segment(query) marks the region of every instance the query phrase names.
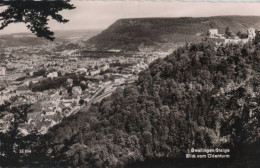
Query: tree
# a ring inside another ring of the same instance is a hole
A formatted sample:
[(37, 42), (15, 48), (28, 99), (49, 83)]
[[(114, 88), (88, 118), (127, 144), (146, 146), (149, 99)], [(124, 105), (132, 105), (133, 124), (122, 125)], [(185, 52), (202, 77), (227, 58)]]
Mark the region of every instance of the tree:
[(240, 31), (239, 30), (236, 34), (239, 38), (244, 39), (245, 39), (249, 36), (247, 34), (243, 33)]
[(0, 13), (0, 17), (1, 23), (0, 30), (1, 30), (8, 26), (9, 24), (14, 23), (25, 23), (27, 28), (33, 33), (37, 35), (39, 37), (43, 37), (50, 40), (54, 40), (54, 32), (50, 31), (48, 26), (49, 17), (57, 21), (57, 22), (64, 23), (68, 22), (69, 20), (62, 18), (64, 17), (57, 12), (59, 12), (65, 9), (70, 10), (74, 9), (75, 7), (67, 1), (60, 0), (52, 1), (40, 1), (27, 0), (23, 1), (1, 1), (0, 4), (1, 8), (3, 6), (7, 8), (4, 11)]
[(28, 104), (23, 104), (25, 105), (21, 105), (9, 107), (4, 110), (8, 110), (12, 115), (13, 119), (11, 120), (10, 121), (9, 126), (5, 133), (1, 132), (0, 135), (1, 139), (1, 153), (4, 155), (0, 155), (0, 166), (2, 166), (6, 164), (10, 167), (10, 164), (17, 166), (18, 162), (17, 161), (20, 156), (19, 153), (19, 148), (21, 144), (23, 144), (21, 131), (19, 129), (19, 123), (24, 123), (26, 120), (27, 112), (29, 111), (30, 105)]
[(80, 99), (79, 102), (80, 107), (81, 106), (85, 103), (84, 99)]
[(248, 35), (244, 33), (242, 33), (240, 37), (241, 39), (245, 39), (248, 38)]
[(225, 33), (227, 37), (231, 37), (232, 35), (232, 31), (228, 28), (230, 27), (226, 27)]
[(239, 31), (235, 34), (239, 37), (243, 34), (241, 33), (243, 32)]
[(29, 87), (31, 90), (33, 86), (33, 82), (31, 81), (30, 80), (28, 88)]
[(259, 33), (256, 33), (256, 34), (255, 38), (254, 43), (257, 44), (260, 42), (260, 37)]

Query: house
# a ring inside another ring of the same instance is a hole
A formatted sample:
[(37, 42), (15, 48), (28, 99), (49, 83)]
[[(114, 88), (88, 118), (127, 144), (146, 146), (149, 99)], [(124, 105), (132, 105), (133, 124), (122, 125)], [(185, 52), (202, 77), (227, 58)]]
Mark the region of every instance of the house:
[(60, 54), (63, 56), (72, 56), (77, 57), (75, 56), (80, 56), (80, 52), (81, 54), (80, 50), (65, 50)]
[(64, 108), (63, 109), (63, 113), (67, 115), (68, 114), (69, 114), (72, 109), (69, 105), (68, 107)]
[(6, 67), (0, 67), (0, 76), (5, 76), (6, 74)]
[(51, 73), (50, 73), (46, 76), (52, 78), (58, 77), (58, 72), (53, 72)]
[(112, 49), (108, 50), (108, 52), (112, 52), (117, 53), (121, 52), (121, 50), (117, 49)]
[(30, 73), (29, 71), (29, 76), (33, 76), (34, 74), (34, 72), (32, 70)]
[(71, 105), (74, 101), (75, 100), (71, 98), (73, 97), (66, 97), (62, 99), (61, 102), (63, 106), (67, 107)]
[[(61, 88), (59, 92), (59, 95), (63, 97), (68, 97), (69, 96), (68, 92), (65, 88)], [(71, 86), (72, 86), (72, 85), (71, 84)]]
[(100, 67), (101, 71), (107, 71), (105, 70), (109, 69), (110, 65), (109, 67), (109, 64), (104, 64), (106, 65), (103, 65)]
[(117, 84), (122, 83), (126, 80), (123, 78), (117, 78), (115, 80), (114, 78), (114, 82)]
[(90, 75), (93, 76), (100, 73), (100, 69), (92, 71), (91, 70)]
[(72, 89), (72, 96), (73, 98), (77, 98), (82, 94), (82, 90), (80, 86), (74, 86)]
[(70, 86), (74, 85), (73, 84), (73, 79), (68, 78), (67, 80), (67, 84)]
[(87, 68), (80, 68), (76, 70), (78, 71), (76, 72), (80, 73), (84, 73), (85, 72), (86, 73), (87, 72)]

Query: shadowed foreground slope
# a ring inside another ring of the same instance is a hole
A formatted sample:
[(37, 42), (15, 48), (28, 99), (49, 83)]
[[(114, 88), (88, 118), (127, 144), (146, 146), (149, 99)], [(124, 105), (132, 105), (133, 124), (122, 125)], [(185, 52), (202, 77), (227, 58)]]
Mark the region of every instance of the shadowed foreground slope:
[[(185, 160), (182, 165), (178, 158), (184, 158), (188, 148), (204, 148), (223, 147), (231, 149), (231, 160), (213, 160), (214, 166), (227, 167), (259, 167), (257, 160), (259, 156), (259, 141), (260, 69), (260, 46), (251, 44), (243, 46), (237, 45), (222, 46), (218, 47), (212, 44), (202, 43), (179, 49), (164, 59), (160, 59), (151, 64), (148, 69), (142, 72), (135, 84), (129, 85), (123, 90), (119, 88), (112, 96), (93, 106), (87, 111), (83, 111), (66, 119), (60, 124), (51, 129), (43, 144), (55, 144), (50, 147), (50, 155), (55, 156), (52, 160), (55, 166), (104, 167), (119, 167), (136, 165), (132, 167), (144, 164), (148, 166), (154, 162), (153, 166), (162, 167), (160, 159), (166, 160), (165, 165), (181, 165), (178, 167), (189, 167), (195, 163)], [(197, 162), (197, 167), (202, 167), (203, 162)], [(206, 166), (211, 163), (205, 161)]]

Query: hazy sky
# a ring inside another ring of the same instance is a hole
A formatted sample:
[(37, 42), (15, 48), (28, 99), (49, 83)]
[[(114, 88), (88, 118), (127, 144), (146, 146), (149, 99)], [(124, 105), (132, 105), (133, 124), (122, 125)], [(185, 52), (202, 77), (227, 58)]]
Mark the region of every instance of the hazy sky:
[[(245, 3), (237, 2), (233, 3), (221, 2), (184, 2), (176, 1), (172, 2), (168, 1), (102, 1), (78, 1), (74, 0), (70, 2), (76, 6), (76, 9), (68, 11), (62, 11), (61, 14), (66, 18), (70, 20), (69, 23), (63, 24), (58, 23), (54, 21), (50, 21), (50, 26), (52, 30), (60, 30), (83, 29), (104, 29), (117, 20), (121, 18), (150, 17), (182, 17), (186, 16), (193, 17), (207, 16), (226, 15), (260, 15), (260, 2), (256, 3)], [(29, 32), (26, 28), (24, 24), (12, 24), (4, 30), (0, 30), (0, 33), (8, 33), (25, 32)]]

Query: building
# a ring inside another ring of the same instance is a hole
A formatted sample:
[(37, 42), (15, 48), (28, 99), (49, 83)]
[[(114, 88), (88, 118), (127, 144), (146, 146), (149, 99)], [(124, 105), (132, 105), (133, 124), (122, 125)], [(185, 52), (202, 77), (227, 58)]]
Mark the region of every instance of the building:
[(249, 41), (248, 37), (247, 39), (243, 39), (237, 38), (239, 39), (236, 38), (234, 39), (225, 39), (224, 44), (232, 43), (235, 44), (241, 43), (244, 44), (248, 42)]
[(231, 37), (233, 38), (229, 37), (229, 38), (224, 36), (223, 34), (218, 34), (218, 30), (216, 29), (209, 29), (208, 40), (214, 42), (218, 45), (223, 44), (227, 44), (231, 43), (236, 44), (240, 43), (244, 44), (246, 43), (254, 40), (256, 35), (259, 32), (253, 28), (251, 28), (247, 30), (247, 32), (248, 38), (240, 38), (237, 36)]
[(80, 56), (81, 51), (79, 50), (65, 50), (60, 54), (63, 56), (74, 56), (75, 57)]
[(71, 78), (67, 79), (67, 84), (70, 86), (74, 85), (73, 84), (73, 79), (69, 79)]
[(107, 51), (111, 52), (118, 53), (122, 51), (118, 49), (111, 49)]
[(58, 72), (54, 72), (50, 73), (46, 76), (51, 78), (58, 77)]
[(65, 97), (65, 98), (61, 100), (61, 102), (62, 106), (67, 107), (69, 107), (74, 101), (75, 100), (71, 98), (73, 97)]
[(115, 81), (114, 82), (117, 84), (123, 83), (125, 80), (124, 78), (117, 78), (113, 80)]
[(211, 37), (217, 37), (218, 35), (218, 29), (209, 29), (209, 37), (213, 38)]
[(6, 67), (0, 67), (0, 76), (5, 76), (6, 74)]
[(256, 30), (254, 28), (250, 28), (247, 30), (248, 38), (249, 41), (253, 41), (255, 38), (256, 34)]
[(74, 86), (72, 89), (72, 96), (73, 98), (77, 98), (82, 94), (82, 90), (80, 86)]
[(90, 73), (91, 77), (92, 76), (96, 75), (100, 73), (100, 69), (92, 71)]
[(78, 71), (76, 72), (81, 73), (85, 73), (89, 70), (86, 68), (80, 68), (76, 70)]
[(109, 69), (110, 65), (109, 67), (109, 64), (104, 64), (106, 65), (103, 65), (100, 67), (101, 71), (107, 71), (105, 70)]

